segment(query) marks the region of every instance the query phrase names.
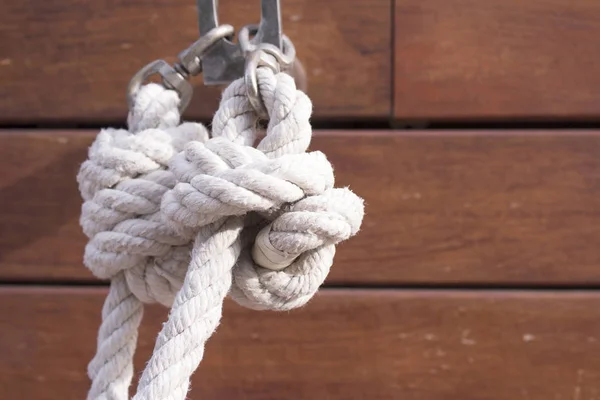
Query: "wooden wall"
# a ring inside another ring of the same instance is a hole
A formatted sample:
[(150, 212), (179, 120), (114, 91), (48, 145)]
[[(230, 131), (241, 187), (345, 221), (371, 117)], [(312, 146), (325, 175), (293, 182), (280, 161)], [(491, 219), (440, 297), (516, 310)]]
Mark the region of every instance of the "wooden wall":
[[(307, 70), (316, 128), (312, 148), (324, 151), (334, 164), (338, 185), (349, 186), (367, 200), (363, 232), (341, 246), (325, 288), (306, 308), (288, 313), (250, 312), (228, 301), (222, 325), (207, 347), (206, 358), (194, 378), (191, 398), (298, 399), (509, 400), (594, 400), (600, 398), (600, 177), (600, 3), (594, 0), (329, 0), (287, 0), (283, 2), (283, 24)], [(3, 0), (0, 7), (0, 399), (83, 399), (89, 386), (85, 366), (93, 354), (105, 282), (98, 282), (81, 264), (85, 241), (78, 223), (80, 200), (74, 177), (98, 128), (125, 122), (125, 87), (132, 74), (153, 58), (172, 58), (197, 37), (194, 0), (53, 1)], [(209, 120), (217, 105), (220, 88), (204, 88), (199, 76), (186, 119)], [(139, 372), (147, 358), (167, 310), (148, 306), (136, 361)], [(239, 26), (259, 17), (256, 2), (221, 1), (221, 20)], [(408, 121), (425, 129), (390, 129)]]

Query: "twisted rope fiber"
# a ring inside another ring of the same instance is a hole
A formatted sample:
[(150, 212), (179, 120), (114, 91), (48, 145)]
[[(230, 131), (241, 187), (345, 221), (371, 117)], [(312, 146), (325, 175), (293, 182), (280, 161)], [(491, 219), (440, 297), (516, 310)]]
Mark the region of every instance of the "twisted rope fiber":
[[(304, 305), (316, 292), (324, 280), (332, 263), (336, 244), (357, 233), (363, 217), (363, 201), (347, 189), (333, 189), (333, 169), (321, 152), (306, 153), (311, 137), (310, 116), (312, 107), (309, 99), (295, 87), (293, 79), (285, 74), (274, 74), (268, 69), (257, 70), (260, 92), (269, 114), (269, 123), (265, 136), (255, 148), (257, 118), (248, 101), (242, 79), (232, 83), (224, 92), (220, 106), (213, 120), (213, 139), (187, 141), (182, 152), (170, 156), (169, 170), (177, 181), (163, 192), (161, 205), (162, 221), (157, 218), (146, 218), (171, 239), (158, 255), (139, 243), (140, 232), (124, 245), (106, 248), (120, 255), (119, 264), (141, 255), (157, 258), (184, 246), (194, 236), (191, 260), (182, 286), (171, 283), (171, 289), (179, 289), (173, 301), (169, 317), (158, 337), (153, 354), (143, 373), (134, 399), (184, 399), (188, 391), (190, 378), (202, 359), (205, 343), (219, 325), (224, 299), (229, 292), (233, 299), (244, 306), (255, 309), (287, 310)], [(115, 278), (112, 285), (125, 291), (129, 282)], [(97, 275), (114, 274), (103, 262)], [(126, 382), (122, 379), (103, 386), (122, 388)], [(100, 396), (91, 396), (91, 390), (89, 398), (118, 398), (106, 391)], [(144, 248), (144, 252), (130, 252), (130, 248)]]
[(128, 116), (129, 130), (105, 129), (100, 132), (89, 150), (88, 159), (82, 164), (77, 179), (84, 200), (80, 223), (89, 240), (85, 248), (84, 263), (97, 276), (103, 279), (111, 278), (111, 286), (102, 311), (102, 324), (99, 331), (96, 355), (88, 366), (88, 374), (93, 382), (87, 399), (125, 400), (129, 398), (128, 390), (133, 374), (133, 355), (136, 345), (138, 328), (142, 318), (142, 302), (156, 301), (168, 306), (172, 303), (176, 292), (181, 286), (190, 257), (190, 237), (174, 232), (160, 222), (160, 204), (162, 195), (176, 183), (172, 173), (166, 170), (169, 159), (190, 140), (205, 140), (208, 136), (206, 129), (200, 124), (186, 123), (179, 125), (178, 96), (158, 85), (150, 84), (140, 90), (134, 107)]

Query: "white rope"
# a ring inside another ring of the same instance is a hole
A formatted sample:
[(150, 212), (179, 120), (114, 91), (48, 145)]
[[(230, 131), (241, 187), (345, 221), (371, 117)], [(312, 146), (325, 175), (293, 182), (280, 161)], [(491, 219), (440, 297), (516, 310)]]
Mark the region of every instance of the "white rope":
[(178, 95), (158, 85), (150, 84), (141, 89), (136, 99), (136, 106), (130, 113), (128, 120), (131, 131), (116, 129), (103, 129), (89, 149), (88, 160), (83, 163), (77, 178), (84, 202), (80, 221), (85, 233), (90, 239), (85, 249), (84, 263), (97, 276), (104, 279), (112, 278), (110, 291), (104, 305), (96, 355), (89, 365), (88, 373), (93, 383), (87, 399), (126, 400), (128, 392), (133, 373), (132, 357), (136, 344), (138, 327), (142, 317), (141, 301), (150, 302), (155, 301), (170, 306), (181, 285), (189, 260), (189, 238), (175, 233), (161, 222), (159, 212), (162, 195), (176, 184), (174, 177), (166, 168), (171, 157), (191, 140), (205, 140), (208, 136), (205, 128), (199, 124), (186, 123), (178, 126)]
[[(333, 171), (324, 154), (317, 152), (306, 153), (311, 137), (310, 117), (312, 106), (308, 97), (296, 89), (293, 79), (284, 73), (274, 74), (269, 69), (258, 68), (259, 92), (270, 117), (266, 135), (255, 148), (257, 118), (247, 98), (243, 79), (233, 82), (224, 92), (220, 106), (213, 120), (212, 139), (206, 140), (205, 133), (198, 125), (176, 125), (172, 107), (158, 107), (165, 117), (146, 111), (152, 102), (136, 103), (129, 119), (129, 127), (138, 127), (136, 133), (121, 132), (126, 141), (112, 131), (102, 131), (90, 151), (90, 159), (82, 166), (80, 184), (84, 200), (82, 226), (90, 238), (85, 257), (86, 264), (97, 276), (114, 279), (109, 296), (111, 304), (123, 305), (126, 299), (134, 300), (127, 287), (142, 301), (157, 301), (171, 307), (169, 318), (158, 336), (153, 353), (139, 382), (135, 400), (183, 400), (188, 393), (190, 378), (202, 359), (206, 342), (219, 325), (224, 299), (228, 293), (238, 303), (253, 309), (287, 310), (304, 305), (316, 292), (325, 279), (333, 261), (336, 244), (356, 234), (363, 219), (363, 201), (348, 189), (333, 189)], [(105, 306), (97, 356), (89, 366), (93, 384), (88, 399), (123, 399), (131, 377), (131, 360), (142, 307)], [(125, 317), (139, 308), (139, 318)], [(142, 121), (131, 116), (149, 116)]]

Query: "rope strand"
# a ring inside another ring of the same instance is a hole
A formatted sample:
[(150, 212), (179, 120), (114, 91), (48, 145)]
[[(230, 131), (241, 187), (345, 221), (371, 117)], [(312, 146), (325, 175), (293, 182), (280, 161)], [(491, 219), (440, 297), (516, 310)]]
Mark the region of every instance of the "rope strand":
[(161, 221), (160, 202), (164, 193), (176, 184), (172, 174), (166, 170), (169, 159), (191, 139), (202, 140), (208, 136), (205, 128), (199, 124), (178, 124), (177, 94), (152, 83), (141, 89), (136, 100), (136, 106), (130, 113), (128, 119), (131, 131), (111, 129), (102, 130), (90, 148), (88, 158), (82, 165), (77, 178), (84, 202), (80, 222), (84, 232), (90, 239), (85, 249), (84, 264), (100, 279), (111, 279), (111, 285), (102, 313), (102, 323), (99, 330), (97, 353), (89, 365), (88, 374), (93, 383), (87, 400), (124, 400), (129, 398), (128, 390), (133, 374), (132, 360), (137, 338), (137, 332), (142, 316), (141, 300), (146, 302), (157, 301), (170, 307), (179, 286), (172, 276), (181, 270), (182, 279), (189, 262), (189, 239), (168, 229)]

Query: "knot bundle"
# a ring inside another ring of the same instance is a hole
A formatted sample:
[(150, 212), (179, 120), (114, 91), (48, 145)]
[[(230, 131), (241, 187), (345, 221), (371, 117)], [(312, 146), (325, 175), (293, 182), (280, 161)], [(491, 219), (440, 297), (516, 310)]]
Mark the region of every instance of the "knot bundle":
[(162, 222), (160, 207), (162, 196), (176, 184), (175, 176), (167, 169), (169, 160), (189, 142), (195, 140), (205, 140), (209, 137), (206, 129), (202, 124), (188, 123), (177, 125), (177, 94), (155, 84), (144, 87), (140, 92), (136, 104), (143, 104), (145, 108), (137, 107), (129, 116), (130, 126), (136, 126), (139, 130), (105, 129), (100, 132), (88, 152), (88, 159), (82, 165), (77, 178), (84, 202), (80, 222), (84, 232), (90, 239), (85, 249), (84, 262), (96, 276), (103, 279), (111, 278), (123, 271), (130, 287), (139, 299), (145, 302), (157, 302), (170, 306), (177, 291), (181, 285), (189, 259), (189, 248), (192, 232), (175, 232)]
[[(146, 101), (145, 93), (156, 90), (151, 84), (141, 90), (128, 120), (131, 131), (103, 130), (90, 149), (89, 160), (83, 164), (78, 178), (84, 201), (81, 223), (90, 240), (86, 248), (85, 263), (99, 277), (112, 279), (111, 290), (103, 311), (103, 322), (99, 336), (98, 353), (88, 369), (93, 383), (88, 399), (126, 399), (132, 371), (131, 360), (136, 338), (123, 339), (136, 333), (139, 321), (137, 300), (156, 301), (171, 307), (169, 318), (159, 334), (152, 356), (143, 373), (134, 399), (184, 399), (189, 389), (190, 378), (202, 359), (205, 344), (220, 322), (224, 298), (229, 294), (239, 304), (253, 309), (288, 310), (304, 305), (323, 283), (333, 262), (336, 244), (358, 233), (363, 217), (363, 201), (348, 189), (335, 189), (333, 170), (323, 152), (307, 152), (312, 132), (309, 120), (313, 106), (305, 94), (297, 90), (292, 78), (284, 73), (274, 74), (269, 68), (259, 68), (257, 72), (259, 92), (270, 117), (265, 134), (256, 147), (258, 118), (247, 97), (243, 79), (235, 81), (224, 91), (219, 108), (213, 119), (211, 140), (200, 124), (179, 124), (175, 108), (163, 106), (168, 100)], [(157, 97), (164, 99), (175, 92), (164, 91)]]

